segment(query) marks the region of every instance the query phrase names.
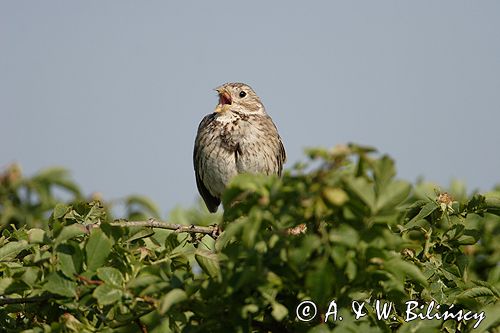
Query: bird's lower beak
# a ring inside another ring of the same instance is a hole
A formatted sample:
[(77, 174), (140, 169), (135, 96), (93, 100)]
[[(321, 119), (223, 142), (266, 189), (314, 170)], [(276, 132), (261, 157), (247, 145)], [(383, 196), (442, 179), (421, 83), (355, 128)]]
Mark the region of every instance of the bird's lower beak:
[(219, 95), (219, 102), (215, 110), (215, 112), (220, 112), (225, 111), (229, 108), (227, 107), (232, 104), (232, 102), (231, 95), (226, 90), (221, 88), (222, 89), (217, 89), (217, 91)]

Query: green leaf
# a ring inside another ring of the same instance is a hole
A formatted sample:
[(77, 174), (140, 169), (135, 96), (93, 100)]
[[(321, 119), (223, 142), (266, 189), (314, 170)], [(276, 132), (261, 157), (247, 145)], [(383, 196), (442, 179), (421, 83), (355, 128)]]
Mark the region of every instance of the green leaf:
[(346, 178), (346, 185), (370, 208), (371, 212), (374, 212), (376, 207), (376, 202), (374, 189), (372, 184), (371, 184), (364, 178), (359, 177), (357, 178)]
[(69, 171), (63, 168), (57, 167), (51, 167), (43, 170), (33, 177), (33, 183), (43, 184), (44, 186), (57, 185), (62, 188), (68, 191), (77, 197), (82, 196), (78, 187), (74, 182), (70, 180), (70, 176)]
[(248, 318), (249, 314), (257, 313), (259, 309), (259, 307), (255, 304), (247, 304), (242, 307), (241, 314), (244, 319)]
[(0, 278), (0, 294), (5, 294), (7, 289), (14, 283), (14, 279), (10, 277), (3, 277), (5, 278)]
[(385, 155), (373, 163), (374, 180), (375, 180), (377, 186), (377, 190), (381, 190), (385, 192), (387, 190), (386, 187), (387, 184), (390, 184), (391, 179), (396, 175), (394, 164), (394, 162), (389, 156)]
[(87, 270), (93, 272), (104, 264), (111, 250), (113, 244), (112, 240), (107, 237), (101, 229), (96, 228), (91, 231), (91, 234), (88, 240), (85, 248), (87, 265)]
[(153, 229), (149, 228), (145, 229), (142, 229), (137, 232), (132, 236), (128, 239), (128, 242), (132, 242), (140, 239), (149, 237), (155, 234), (155, 232)]
[(282, 321), (288, 314), (288, 310), (285, 306), (281, 304), (276, 301), (274, 301), (271, 303), (272, 309), (271, 315), (274, 316), (272, 317), (278, 321)]
[(430, 202), (423, 206), (423, 207), (418, 214), (411, 219), (407, 224), (413, 223), (413, 221), (419, 220), (425, 218), (437, 209), (440, 207), (434, 202)]
[(152, 285), (157, 284), (161, 282), (161, 278), (159, 276), (148, 274), (143, 274), (130, 280), (127, 284), (127, 288), (144, 288), (150, 285)]
[(97, 299), (98, 302), (101, 306), (106, 305), (112, 304), (118, 301), (122, 298), (123, 293), (121, 289), (116, 288), (111, 285), (104, 283), (96, 288), (93, 293), (93, 297)]
[(344, 190), (338, 188), (334, 188), (328, 187), (323, 190), (323, 195), (329, 203), (330, 203), (336, 206), (340, 206), (344, 204), (349, 198), (347, 194)]
[(482, 287), (474, 287), (466, 290), (458, 295), (457, 294), (457, 298), (461, 299), (468, 298), (475, 298), (483, 296), (493, 296), (495, 295), (493, 291), (489, 288), (480, 286)]
[(81, 249), (77, 246), (70, 244), (62, 244), (56, 247), (56, 251), (58, 259), (58, 264), (63, 274), (68, 277), (72, 278), (81, 272), (83, 260), (83, 255)]
[(309, 291), (313, 301), (317, 304), (326, 304), (329, 298), (331, 297), (333, 288), (335, 284), (335, 273), (330, 262), (325, 259), (321, 259), (320, 261), (316, 260), (314, 269), (309, 269), (306, 273), (306, 286)]
[(219, 251), (223, 249), (234, 239), (236, 235), (239, 235), (242, 231), (244, 227), (246, 221), (243, 219), (239, 219), (241, 220), (234, 221), (229, 224), (224, 231), (217, 240), (215, 246), (216, 244), (216, 249)]
[(35, 266), (36, 267), (25, 267), (25, 269), (21, 279), (22, 281), (32, 288), (39, 285), (39, 278), (41, 270), (40, 268)]
[[(350, 248), (356, 248), (359, 244), (359, 232), (349, 225), (343, 224), (336, 229), (332, 229), (329, 236), (330, 241), (336, 244), (344, 245)], [(320, 246), (317, 244), (316, 248)]]
[(425, 319), (427, 320), (414, 320), (406, 322), (403, 322), (401, 327), (397, 331), (397, 333), (435, 333), (448, 332), (439, 328), (442, 324), (442, 321), (435, 319), (431, 320)]
[(77, 236), (79, 236), (86, 233), (88, 231), (87, 230), (84, 225), (79, 224), (75, 223), (68, 226), (64, 226), (55, 240), (55, 243), (62, 243)]
[(164, 314), (167, 313), (172, 306), (181, 302), (187, 299), (187, 295), (185, 291), (177, 288), (178, 289), (173, 289), (166, 294), (161, 300), (161, 305), (159, 311), (160, 314)]
[(28, 235), (28, 240), (30, 244), (40, 244), (45, 242), (46, 240), (47, 242), (46, 235), (46, 234), (44, 230), (38, 228), (34, 228), (27, 231)]
[(14, 242), (10, 242), (0, 248), (0, 261), (7, 261), (12, 259), (17, 256), (20, 252), (31, 247), (31, 245), (25, 240), (19, 240), (21, 241)]
[(74, 282), (69, 280), (54, 272), (50, 274), (47, 278), (47, 282), (44, 284), (43, 289), (51, 293), (63, 296), (70, 297), (76, 297), (76, 290), (77, 284)]
[(386, 261), (384, 264), (384, 266), (388, 272), (389, 271), (394, 274), (396, 278), (400, 279), (406, 276), (415, 281), (419, 283), (423, 286), (427, 286), (428, 284), (427, 279), (419, 268), (413, 264), (409, 262), (396, 257)]
[(252, 209), (249, 214), (245, 224), (244, 224), (242, 236), (243, 243), (249, 248), (253, 248), (261, 225), (262, 219), (262, 211), (259, 209)]
[[(493, 332), (500, 327), (500, 302), (496, 302), (495, 304), (491, 304), (481, 309), (484, 313), (484, 319), (474, 331), (474, 333)], [(476, 324), (477, 321), (473, 323)]]
[(124, 281), (124, 280), (123, 276), (121, 272), (115, 268), (111, 267), (103, 267), (97, 269), (97, 274), (98, 278), (105, 282), (105, 283), (110, 284), (116, 287), (121, 287)]
[(83, 217), (83, 223), (88, 224), (94, 223), (98, 223), (106, 219), (106, 213), (100, 201), (96, 200), (93, 200), (85, 205), (84, 207), (84, 211), (82, 211)]
[[(306, 332), (309, 333), (333, 333), (331, 332), (340, 333), (349, 333), (358, 332), (360, 331), (358, 326), (353, 325), (350, 328), (346, 329), (341, 326), (338, 327), (340, 328), (336, 328), (335, 331), (330, 330), (326, 324), (325, 323), (321, 323), (321, 324), (315, 326)], [(361, 331), (364, 333), (372, 333), (365, 330)]]
[(389, 183), (384, 189), (382, 193), (379, 193), (376, 204), (376, 211), (381, 211), (385, 209), (393, 209), (403, 202), (408, 196), (411, 190), (410, 184), (404, 181), (396, 181)]
[(213, 278), (214, 278), (220, 275), (219, 259), (216, 253), (211, 252), (203, 249), (197, 249), (195, 253), (195, 258), (197, 262), (206, 274)]
[(71, 208), (67, 205), (60, 203), (58, 203), (54, 208), (53, 212), (53, 216), (55, 219), (59, 219), (63, 217), (70, 209)]
[(155, 203), (150, 199), (144, 196), (135, 195), (131, 195), (126, 198), (125, 201), (126, 206), (130, 209), (133, 206), (137, 206), (141, 208), (140, 210), (152, 217), (159, 218), (161, 214), (160, 215), (160, 211)]
[(490, 213), (500, 216), (500, 198), (498, 194), (495, 195), (497, 196), (487, 196), (485, 199), (486, 210)]
[(472, 245), (476, 243), (477, 241), (477, 240), (474, 236), (470, 235), (463, 235), (458, 239), (458, 243), (461, 245)]

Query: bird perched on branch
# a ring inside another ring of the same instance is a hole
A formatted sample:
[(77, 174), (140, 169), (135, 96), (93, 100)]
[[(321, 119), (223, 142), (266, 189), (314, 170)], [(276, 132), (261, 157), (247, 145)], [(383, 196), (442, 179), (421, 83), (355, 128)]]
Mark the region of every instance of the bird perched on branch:
[(271, 118), (266, 112), (262, 103), (251, 87), (242, 83), (227, 83), (215, 89), (220, 97), (214, 112), (204, 117), (199, 125), (194, 147), (193, 158), (197, 187), (209, 211), (216, 212), (223, 192), (232, 178), (239, 173), (257, 173), (269, 175), (275, 174), (281, 176), (283, 165), (286, 160), (285, 149), (276, 127)]

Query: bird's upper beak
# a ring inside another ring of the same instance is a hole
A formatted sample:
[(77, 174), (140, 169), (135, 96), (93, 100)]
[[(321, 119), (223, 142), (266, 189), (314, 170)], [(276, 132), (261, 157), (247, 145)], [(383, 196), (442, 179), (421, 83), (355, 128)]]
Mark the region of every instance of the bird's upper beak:
[(228, 108), (232, 103), (232, 99), (230, 93), (224, 88), (217, 88), (216, 91), (218, 92), (219, 98), (219, 102), (215, 110), (215, 112), (220, 112), (228, 110)]

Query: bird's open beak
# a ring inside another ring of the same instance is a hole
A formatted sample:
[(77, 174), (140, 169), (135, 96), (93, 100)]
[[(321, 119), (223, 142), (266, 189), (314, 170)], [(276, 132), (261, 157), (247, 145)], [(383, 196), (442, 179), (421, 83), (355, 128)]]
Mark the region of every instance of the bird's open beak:
[(227, 111), (232, 103), (232, 101), (231, 96), (229, 92), (223, 88), (217, 88), (216, 91), (218, 92), (219, 96), (219, 102), (215, 110), (215, 112), (220, 112)]

